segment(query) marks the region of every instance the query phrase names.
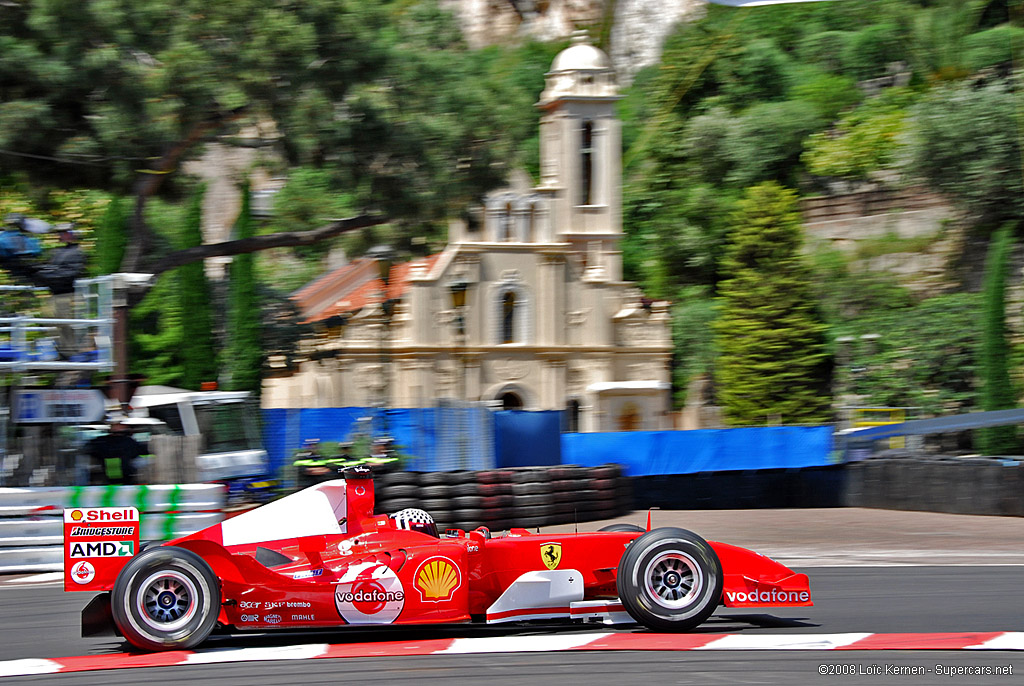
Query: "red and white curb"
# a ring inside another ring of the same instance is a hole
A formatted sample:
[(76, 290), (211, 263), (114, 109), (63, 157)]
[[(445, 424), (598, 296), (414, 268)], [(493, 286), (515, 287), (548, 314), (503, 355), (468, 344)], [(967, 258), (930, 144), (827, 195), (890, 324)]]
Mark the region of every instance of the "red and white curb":
[(344, 644), (305, 644), (293, 646), (213, 649), (198, 651), (172, 651), (148, 654), (117, 653), (52, 659), (24, 659), (0, 661), (0, 677), (148, 667), (158, 667), (239, 662), (495, 653), (577, 651), (796, 650), (995, 650), (1024, 651), (1024, 632), (974, 632), (970, 633), (851, 633), (829, 634), (794, 633), (790, 634), (693, 634), (607, 633), (440, 639)]

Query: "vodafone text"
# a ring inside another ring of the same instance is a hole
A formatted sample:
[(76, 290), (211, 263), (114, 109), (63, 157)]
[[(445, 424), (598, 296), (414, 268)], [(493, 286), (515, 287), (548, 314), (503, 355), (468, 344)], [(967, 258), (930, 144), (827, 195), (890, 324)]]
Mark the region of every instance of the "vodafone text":
[(347, 591), (343, 592), (339, 590), (336, 594), (337, 601), (344, 602), (363, 602), (367, 603), (382, 602), (390, 602), (403, 601), (405, 595), (403, 591), (386, 591), (375, 589), (361, 589), (355, 592)]
[(769, 591), (766, 590), (745, 592), (726, 592), (727, 599), (731, 602), (785, 603), (798, 602), (806, 602), (810, 600), (810, 595), (808, 591), (780, 591), (773, 589)]

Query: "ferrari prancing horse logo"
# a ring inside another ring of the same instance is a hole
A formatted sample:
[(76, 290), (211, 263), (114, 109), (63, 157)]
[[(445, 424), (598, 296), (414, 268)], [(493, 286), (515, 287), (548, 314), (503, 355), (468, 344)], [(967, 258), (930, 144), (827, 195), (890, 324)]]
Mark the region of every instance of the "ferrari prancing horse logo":
[(541, 557), (546, 567), (550, 570), (557, 568), (561, 560), (562, 554), (562, 547), (560, 543), (545, 543), (541, 545)]

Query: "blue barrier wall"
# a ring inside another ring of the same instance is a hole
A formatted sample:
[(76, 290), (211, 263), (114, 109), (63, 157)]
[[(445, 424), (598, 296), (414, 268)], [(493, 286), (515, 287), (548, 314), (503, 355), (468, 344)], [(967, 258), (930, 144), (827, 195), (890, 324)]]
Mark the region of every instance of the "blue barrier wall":
[(494, 412), (496, 467), (549, 466), (561, 464), (561, 442), (560, 437), (561, 411), (525, 411), (510, 410)]
[(308, 439), (314, 438), (326, 442), (340, 442), (353, 439), (354, 432), (369, 429), (366, 425), (358, 426), (361, 419), (371, 418), (375, 435), (385, 431), (394, 438), (395, 444), (407, 458), (406, 468), (413, 471), (441, 471), (457, 469), (489, 469), (494, 467), (494, 437), (490, 410), (478, 407), (387, 409), (382, 420), (380, 408), (339, 408), (263, 409), (263, 436), (272, 472), (278, 474), (291, 463), (294, 452)]
[(761, 427), (715, 430), (598, 433), (581, 433), (563, 434), (561, 438), (562, 463), (594, 466), (612, 462), (622, 464), (626, 475), (631, 476), (678, 474), (719, 471), (807, 467), (828, 465), (832, 446), (833, 427)]
[[(411, 457), (406, 468), (416, 471), (433, 471), (563, 464), (599, 465), (612, 462), (622, 464), (628, 476), (683, 474), (722, 471), (811, 467), (830, 465), (833, 427), (760, 427), (717, 430), (559, 434), (560, 412), (491, 411), (485, 409), (443, 408), (389, 409), (386, 416), (388, 430), (404, 454)], [(307, 437), (334, 442), (348, 440), (359, 419), (380, 411), (372, 408), (264, 409), (264, 441), (274, 473), (290, 463), (292, 455)], [(493, 429), (482, 419), (493, 416)]]

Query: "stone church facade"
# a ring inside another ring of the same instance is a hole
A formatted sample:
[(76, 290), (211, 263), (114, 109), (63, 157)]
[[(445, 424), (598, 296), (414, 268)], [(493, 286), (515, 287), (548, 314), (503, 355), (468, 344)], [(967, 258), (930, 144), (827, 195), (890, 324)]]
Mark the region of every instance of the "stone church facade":
[[(566, 410), (570, 429), (582, 431), (648, 430), (670, 428), (670, 320), (667, 303), (647, 300), (631, 283), (622, 281), (621, 137), (614, 106), (619, 97), (615, 74), (606, 55), (581, 37), (555, 58), (540, 98), (541, 180), (536, 188), (521, 180), (488, 196), (480, 225), (453, 222), (445, 251), (428, 258), (392, 267), (385, 284), (371, 259), (361, 258), (321, 278), (292, 296), (319, 333), (303, 344), (304, 359), (297, 372), (265, 379), (263, 407), (334, 407), (355, 406), (430, 407), (447, 400), (491, 401), (495, 407)], [(464, 293), (464, 304), (458, 305), (455, 294)]]

